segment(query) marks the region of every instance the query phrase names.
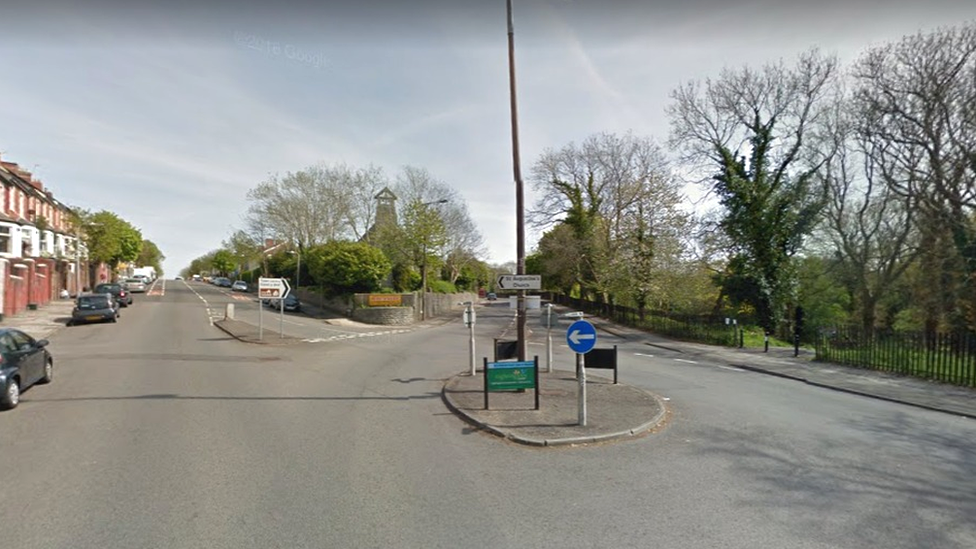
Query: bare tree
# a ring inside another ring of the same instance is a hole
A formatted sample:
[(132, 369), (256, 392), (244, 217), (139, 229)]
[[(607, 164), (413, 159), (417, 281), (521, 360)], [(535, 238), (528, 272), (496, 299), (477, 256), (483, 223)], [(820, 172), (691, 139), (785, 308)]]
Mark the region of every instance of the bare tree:
[(364, 168), (353, 169), (343, 164), (334, 168), (340, 188), (346, 193), (348, 206), (346, 221), (352, 237), (358, 240), (362, 239), (375, 222), (376, 218), (376, 201), (375, 196), (389, 183), (381, 168), (371, 165)]
[(343, 167), (313, 166), (298, 172), (289, 172), (284, 177), (273, 176), (249, 191), (247, 196), (251, 202), (247, 218), (251, 227), (263, 227), (277, 238), (292, 241), (302, 249), (337, 239), (346, 235), (350, 206), (350, 198), (343, 188)]
[(462, 269), (486, 254), (483, 236), (471, 218), (466, 203), (461, 195), (453, 188), (436, 178), (425, 169), (406, 165), (398, 176), (394, 192), (406, 210), (416, 204), (426, 204), (437, 213), (445, 231), (443, 243), (436, 247), (440, 261), (444, 262), (449, 272), (452, 283), (456, 281)]
[[(919, 226), (926, 242), (923, 263), (945, 276), (932, 277), (935, 281), (947, 278), (953, 280), (943, 291), (955, 295), (957, 299), (947, 299), (942, 295), (931, 295), (925, 323), (928, 330), (934, 330), (943, 320), (939, 317), (948, 314), (950, 323), (976, 329), (976, 227), (972, 220), (976, 211), (976, 24), (972, 24), (909, 36), (896, 43), (872, 48), (855, 65), (858, 103), (863, 122), (862, 131), (872, 136), (890, 161), (883, 164), (885, 180), (890, 189), (905, 197), (914, 199), (919, 211)], [(958, 261), (946, 260), (935, 244), (944, 240), (951, 240)], [(946, 302), (962, 304), (956, 311), (942, 311), (941, 305)]]
[[(681, 216), (678, 206), (683, 199), (678, 181), (672, 176), (665, 154), (653, 140), (628, 134), (621, 136), (604, 133), (590, 136), (580, 144), (571, 143), (558, 150), (547, 150), (533, 166), (531, 180), (540, 197), (529, 215), (530, 221), (538, 228), (553, 228), (559, 224), (572, 227), (577, 246), (561, 252), (574, 254), (578, 263), (573, 270), (583, 291), (592, 294), (609, 304), (620, 298), (641, 301), (641, 291), (634, 292), (634, 275), (647, 276), (656, 245)], [(559, 249), (549, 247), (547, 253), (560, 253)], [(546, 261), (562, 263), (562, 259), (553, 258)]]
[(832, 117), (830, 141), (823, 144), (833, 151), (820, 174), (827, 193), (823, 227), (838, 257), (844, 265), (844, 276), (857, 308), (862, 328), (868, 332), (875, 327), (879, 300), (904, 274), (919, 255), (918, 232), (915, 223), (915, 200), (911, 195), (898, 194), (892, 190), (900, 181), (890, 179), (898, 172), (899, 159), (888, 154), (889, 143), (871, 131), (858, 131), (857, 124), (861, 117), (855, 106), (846, 101), (838, 104)]

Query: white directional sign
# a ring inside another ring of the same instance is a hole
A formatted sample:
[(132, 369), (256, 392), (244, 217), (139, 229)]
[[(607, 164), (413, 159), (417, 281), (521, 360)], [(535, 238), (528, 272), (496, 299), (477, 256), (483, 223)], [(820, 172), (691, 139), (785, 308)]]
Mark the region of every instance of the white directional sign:
[(264, 299), (283, 299), (290, 293), (290, 286), (285, 278), (265, 278), (263, 277), (259, 279), (259, 298)]
[(505, 290), (541, 290), (541, 275), (509, 275), (499, 275), (497, 282), (497, 288)]

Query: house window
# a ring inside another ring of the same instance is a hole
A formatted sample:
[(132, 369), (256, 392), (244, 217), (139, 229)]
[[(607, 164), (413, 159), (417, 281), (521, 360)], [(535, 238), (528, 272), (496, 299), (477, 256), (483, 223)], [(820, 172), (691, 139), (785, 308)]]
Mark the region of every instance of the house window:
[(0, 225), (0, 254), (12, 254), (12, 249), (11, 230), (10, 226), (6, 225)]

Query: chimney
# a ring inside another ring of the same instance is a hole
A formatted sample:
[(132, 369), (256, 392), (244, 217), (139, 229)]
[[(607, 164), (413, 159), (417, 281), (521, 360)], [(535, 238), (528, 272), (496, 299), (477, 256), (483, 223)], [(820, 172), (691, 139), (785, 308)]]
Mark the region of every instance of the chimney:
[(269, 249), (275, 245), (275, 243), (274, 239), (265, 239), (265, 249)]
[(22, 168), (16, 163), (8, 162), (5, 161), (1, 164), (10, 171), (22, 179), (26, 181), (31, 181), (31, 174)]
[(37, 179), (36, 179), (31, 176), (30, 180), (29, 180), (32, 186), (38, 190), (43, 192), (44, 189), (41, 180)]

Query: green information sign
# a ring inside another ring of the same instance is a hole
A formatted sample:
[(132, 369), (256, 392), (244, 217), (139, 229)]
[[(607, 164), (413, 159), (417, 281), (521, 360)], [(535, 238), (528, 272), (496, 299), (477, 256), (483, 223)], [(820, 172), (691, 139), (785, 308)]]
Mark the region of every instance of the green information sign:
[(487, 364), (486, 382), (488, 391), (502, 391), (535, 388), (536, 376), (536, 363), (532, 361), (522, 362), (496, 362)]

